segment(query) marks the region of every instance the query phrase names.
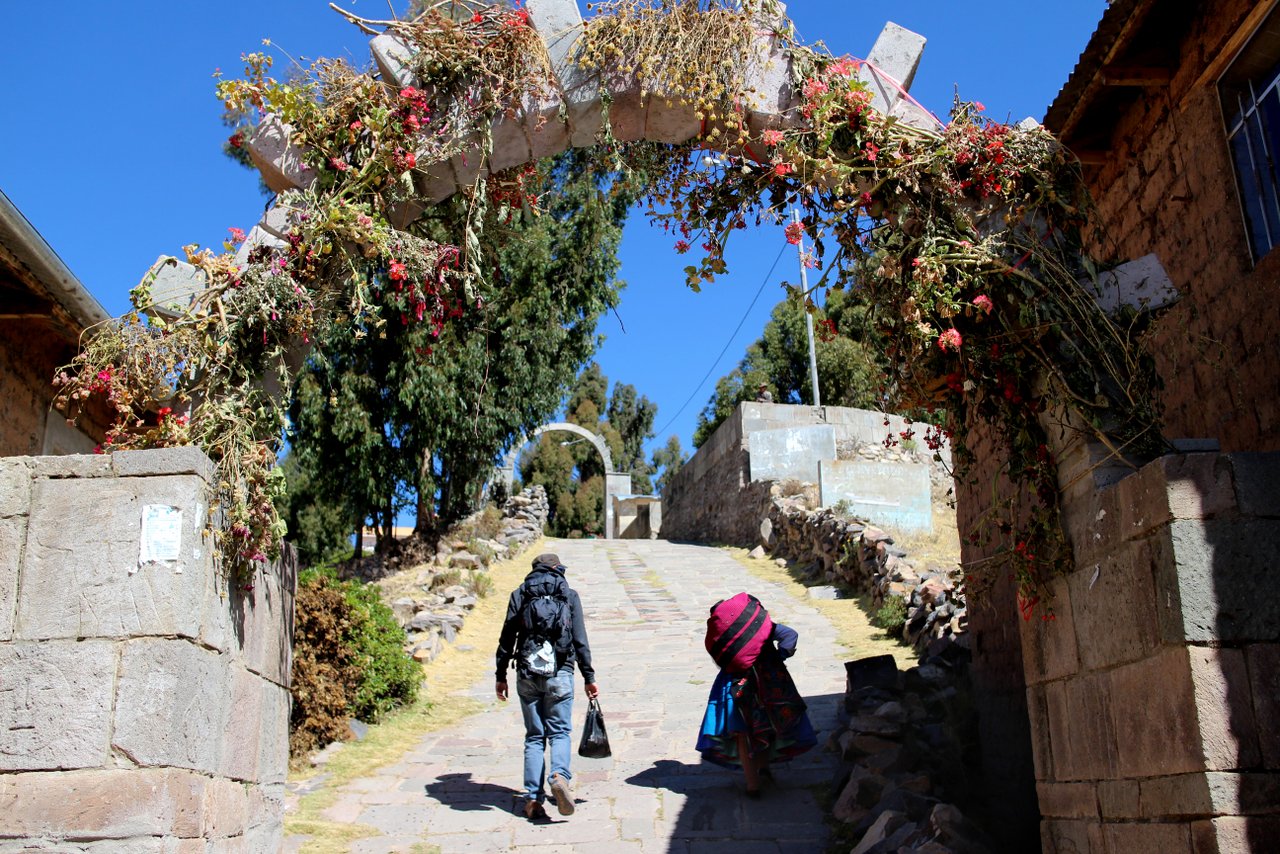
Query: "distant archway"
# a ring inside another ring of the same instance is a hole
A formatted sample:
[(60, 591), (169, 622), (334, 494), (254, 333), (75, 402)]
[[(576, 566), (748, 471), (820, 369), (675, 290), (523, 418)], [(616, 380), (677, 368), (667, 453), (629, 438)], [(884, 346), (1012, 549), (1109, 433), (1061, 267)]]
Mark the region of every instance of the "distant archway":
[(630, 495), (632, 487), (630, 473), (616, 472), (608, 446), (601, 436), (579, 425), (567, 422), (555, 422), (537, 428), (512, 447), (505, 457), (502, 466), (498, 469), (496, 479), (502, 482), (508, 494), (513, 490), (514, 472), (518, 456), (523, 447), (544, 433), (561, 431), (573, 433), (590, 442), (601, 455), (605, 474), (604, 513), (604, 538), (611, 539), (617, 535), (614, 529), (613, 496), (618, 495)]

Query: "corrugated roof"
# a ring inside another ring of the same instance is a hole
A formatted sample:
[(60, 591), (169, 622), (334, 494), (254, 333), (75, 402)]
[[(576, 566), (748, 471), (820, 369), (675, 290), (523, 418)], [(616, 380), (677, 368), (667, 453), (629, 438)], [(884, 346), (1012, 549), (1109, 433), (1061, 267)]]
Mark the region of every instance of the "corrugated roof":
[(1098, 77), (1098, 73), (1109, 60), (1139, 17), (1154, 4), (1154, 0), (1114, 0), (1106, 10), (1072, 72), (1047, 110), (1043, 123), (1049, 130), (1060, 137), (1069, 133), (1091, 96)]

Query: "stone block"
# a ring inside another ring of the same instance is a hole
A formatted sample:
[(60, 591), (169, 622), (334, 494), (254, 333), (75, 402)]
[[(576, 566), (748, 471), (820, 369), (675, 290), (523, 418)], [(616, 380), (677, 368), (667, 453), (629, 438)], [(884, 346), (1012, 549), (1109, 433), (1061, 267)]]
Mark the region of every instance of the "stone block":
[(1102, 854), (1105, 850), (1103, 846), (1102, 825), (1095, 821), (1081, 820), (1061, 820), (1047, 819), (1041, 822), (1041, 837), (1042, 849), (1045, 854)]
[(1103, 826), (1104, 841), (1108, 852), (1160, 852), (1160, 854), (1191, 854), (1190, 824), (1186, 823), (1110, 823)]
[(432, 205), (452, 196), (457, 190), (459, 186), (459, 179), (454, 173), (451, 162), (436, 162), (423, 169), (414, 170), (414, 182), (421, 199)]
[(1165, 642), (1222, 643), (1242, 643), (1272, 640), (1280, 636), (1280, 594), (1259, 575), (1259, 568), (1280, 565), (1280, 520), (1224, 518), (1208, 520), (1177, 520), (1155, 541), (1157, 598), (1162, 604), (1160, 613), (1162, 638)]
[(1115, 776), (1117, 764), (1117, 729), (1113, 724), (1111, 710), (1121, 699), (1110, 693), (1105, 675), (1083, 675), (1073, 679), (1046, 685), (1046, 699), (1055, 778), (1061, 782), (1104, 779)]
[(1091, 782), (1069, 783), (1057, 783), (1041, 781), (1036, 784), (1037, 795), (1041, 813), (1045, 818), (1099, 818), (1099, 807), (1095, 784)]
[(1152, 550), (1148, 542), (1122, 543), (1113, 550), (1111, 556), (1072, 574), (1068, 579), (1081, 665), (1086, 670), (1095, 670), (1138, 660), (1153, 651), (1161, 641), (1155, 606), (1156, 600)]
[(203, 831), (204, 790), (209, 778), (182, 769), (156, 768), (26, 773), (0, 776), (0, 815), (4, 816), (3, 832), (8, 836), (50, 839), (123, 839), (153, 836), (198, 837)]
[(1246, 854), (1274, 850), (1276, 842), (1280, 839), (1280, 816), (1225, 816), (1191, 823), (1192, 843), (1194, 854)]
[(859, 75), (869, 85), (874, 98), (873, 105), (879, 112), (888, 113), (902, 97), (902, 90), (909, 90), (918, 67), (926, 42), (925, 38), (892, 22), (887, 22), (873, 46)]
[(1280, 643), (1249, 645), (1245, 650), (1255, 720), (1259, 737), (1262, 766), (1267, 769), (1280, 770)]
[(193, 299), (208, 288), (208, 281), (204, 272), (198, 268), (171, 256), (160, 256), (149, 270), (151, 297), (151, 309), (165, 318), (175, 318), (184, 315), (189, 308)]
[(1257, 731), (1244, 652), (1240, 649), (1191, 647), (1188, 654), (1200, 725), (1200, 734), (1207, 770), (1223, 770), (1257, 767), (1261, 760)]
[(384, 83), (398, 89), (412, 84), (415, 80), (409, 67), (414, 51), (396, 36), (388, 33), (383, 33), (370, 40), (370, 52)]
[(667, 100), (663, 95), (655, 93), (650, 97), (645, 122), (644, 136), (648, 140), (674, 145), (679, 145), (698, 136), (701, 128), (701, 122), (696, 116), (694, 106), (687, 104), (683, 104), (676, 100)]
[(284, 250), (287, 245), (285, 241), (256, 224), (248, 233), (245, 239), (238, 247), (234, 257), (237, 265), (244, 266), (248, 264), (251, 256), (256, 249), (263, 248), (267, 250)]
[(213, 777), (205, 786), (203, 810), (204, 832), (209, 839), (218, 839), (242, 834), (248, 828), (249, 809), (247, 787), (244, 783)]
[[(1081, 668), (1077, 651), (1077, 636), (1078, 632), (1072, 588), (1067, 578), (1055, 578), (1047, 585), (1051, 595), (1051, 603), (1056, 619), (1050, 621), (1038, 620), (1020, 621), (1025, 676), (1028, 684), (1032, 685), (1072, 675)], [(1071, 578), (1079, 577), (1078, 571)]]
[[(644, 138), (650, 102), (641, 96), (638, 84), (610, 86), (612, 100), (609, 109), (609, 120), (613, 137), (620, 142), (630, 142)], [(572, 140), (576, 145), (579, 137), (576, 129)]]
[(1230, 462), (1227, 457), (1212, 452), (1180, 455), (1168, 455), (1152, 463), (1162, 465), (1167, 486), (1170, 514), (1173, 519), (1208, 519), (1233, 512), (1236, 508), (1234, 481)]
[[(1120, 777), (1152, 777), (1197, 771), (1203, 768), (1199, 724), (1187, 650), (1180, 647), (1165, 647), (1148, 659), (1119, 667), (1107, 674), (1110, 684), (1110, 707), (1117, 744), (1117, 761), (1115, 769)], [(1112, 778), (1118, 774), (1104, 774), (1098, 778)]]
[(492, 148), (489, 155), (489, 170), (495, 173), (529, 162), (532, 158), (530, 144), (523, 124), (518, 118), (501, 115), (492, 123)]
[(1280, 811), (1280, 774), (1211, 772), (1184, 774), (1141, 781), (1141, 812), (1144, 819), (1155, 819), (1275, 813)]
[(12, 637), (14, 629), (18, 592), (18, 584), (21, 562), (23, 558), (27, 528), (27, 519), (21, 515), (13, 517), (0, 519), (0, 641), (7, 641)]
[(247, 147), (254, 165), (258, 168), (267, 186), (277, 193), (292, 189), (306, 189), (315, 179), (315, 172), (307, 162), (305, 152), (292, 141), (292, 127), (273, 115), (267, 115), (247, 141)]
[(256, 782), (259, 778), (259, 757), (264, 730), (263, 707), (264, 680), (239, 667), (234, 667), (230, 680), (230, 695), (224, 727), (215, 740), (221, 747), (217, 772), (235, 780)]
[(199, 477), (206, 482), (212, 484), (215, 478), (215, 465), (202, 450), (193, 446), (180, 447), (117, 451), (109, 456), (111, 467), (118, 477), (147, 477), (191, 474)]
[(1098, 782), (1098, 798), (1102, 819), (1135, 819), (1141, 816), (1140, 797), (1140, 782), (1135, 780), (1104, 780)]
[(0, 459), (0, 519), (27, 514), (29, 510), (32, 470), (34, 459), (29, 457)]
[[(207, 587), (206, 559), (194, 558), (194, 544), (199, 542), (207, 483), (197, 476), (39, 480), (34, 484), (26, 551), (20, 582), (15, 636), (25, 639), (123, 637), (142, 635), (197, 635)], [(139, 565), (142, 514), (146, 505), (172, 506), (182, 510), (182, 558), (177, 562)]]
[(269, 682), (262, 681), (260, 687), (262, 702), (261, 722), (262, 726), (259, 741), (258, 764), (258, 780), (263, 783), (284, 783), (288, 768), (288, 730), (290, 711), (290, 696), (287, 690)]
[(1232, 453), (1229, 457), (1234, 474), (1236, 497), (1242, 515), (1274, 518), (1280, 516), (1280, 453)]
[(52, 641), (41, 643), (15, 643), (0, 645), (0, 734), (0, 771), (30, 771), (96, 767), (107, 763), (110, 736), (112, 689), (115, 677), (117, 656), (115, 644), (104, 641)]
[(1027, 689), (1027, 704), (1035, 777), (1037, 781), (1051, 780), (1055, 778), (1052, 757), (1052, 749), (1045, 686), (1031, 685)]
[(129, 641), (124, 646), (116, 692), (113, 746), (138, 764), (182, 767), (216, 774), (230, 705), (231, 687), (230, 658), (183, 640), (146, 638)]
[(296, 572), (296, 552), (289, 550), (281, 559), (258, 571), (250, 590), (236, 590), (233, 595), (232, 618), (237, 627), (236, 636), (241, 638), (245, 666), (250, 670), (282, 686), (288, 686), (291, 663), (292, 626)]
[(102, 478), (112, 474), (110, 456), (102, 454), (76, 454), (72, 455), (34, 457), (33, 476), (38, 479)]

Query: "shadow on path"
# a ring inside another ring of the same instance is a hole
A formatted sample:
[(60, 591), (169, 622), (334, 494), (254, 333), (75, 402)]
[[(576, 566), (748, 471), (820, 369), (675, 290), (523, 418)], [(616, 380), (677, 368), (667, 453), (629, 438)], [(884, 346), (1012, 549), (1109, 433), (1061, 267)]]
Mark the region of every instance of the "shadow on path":
[(521, 797), (521, 792), (509, 787), (474, 780), (470, 771), (440, 775), (435, 781), (426, 783), (424, 787), (426, 796), (456, 811), (471, 812), (494, 810), (512, 812), (517, 799)]

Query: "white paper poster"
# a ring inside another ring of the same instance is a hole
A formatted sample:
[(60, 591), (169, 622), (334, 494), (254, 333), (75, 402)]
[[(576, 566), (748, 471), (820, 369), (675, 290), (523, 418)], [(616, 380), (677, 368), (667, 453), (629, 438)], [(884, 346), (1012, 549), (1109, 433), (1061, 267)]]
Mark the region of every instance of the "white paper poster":
[(165, 505), (145, 505), (142, 513), (140, 556), (139, 565), (154, 562), (173, 562), (180, 560), (181, 550), (182, 511), (176, 507)]

